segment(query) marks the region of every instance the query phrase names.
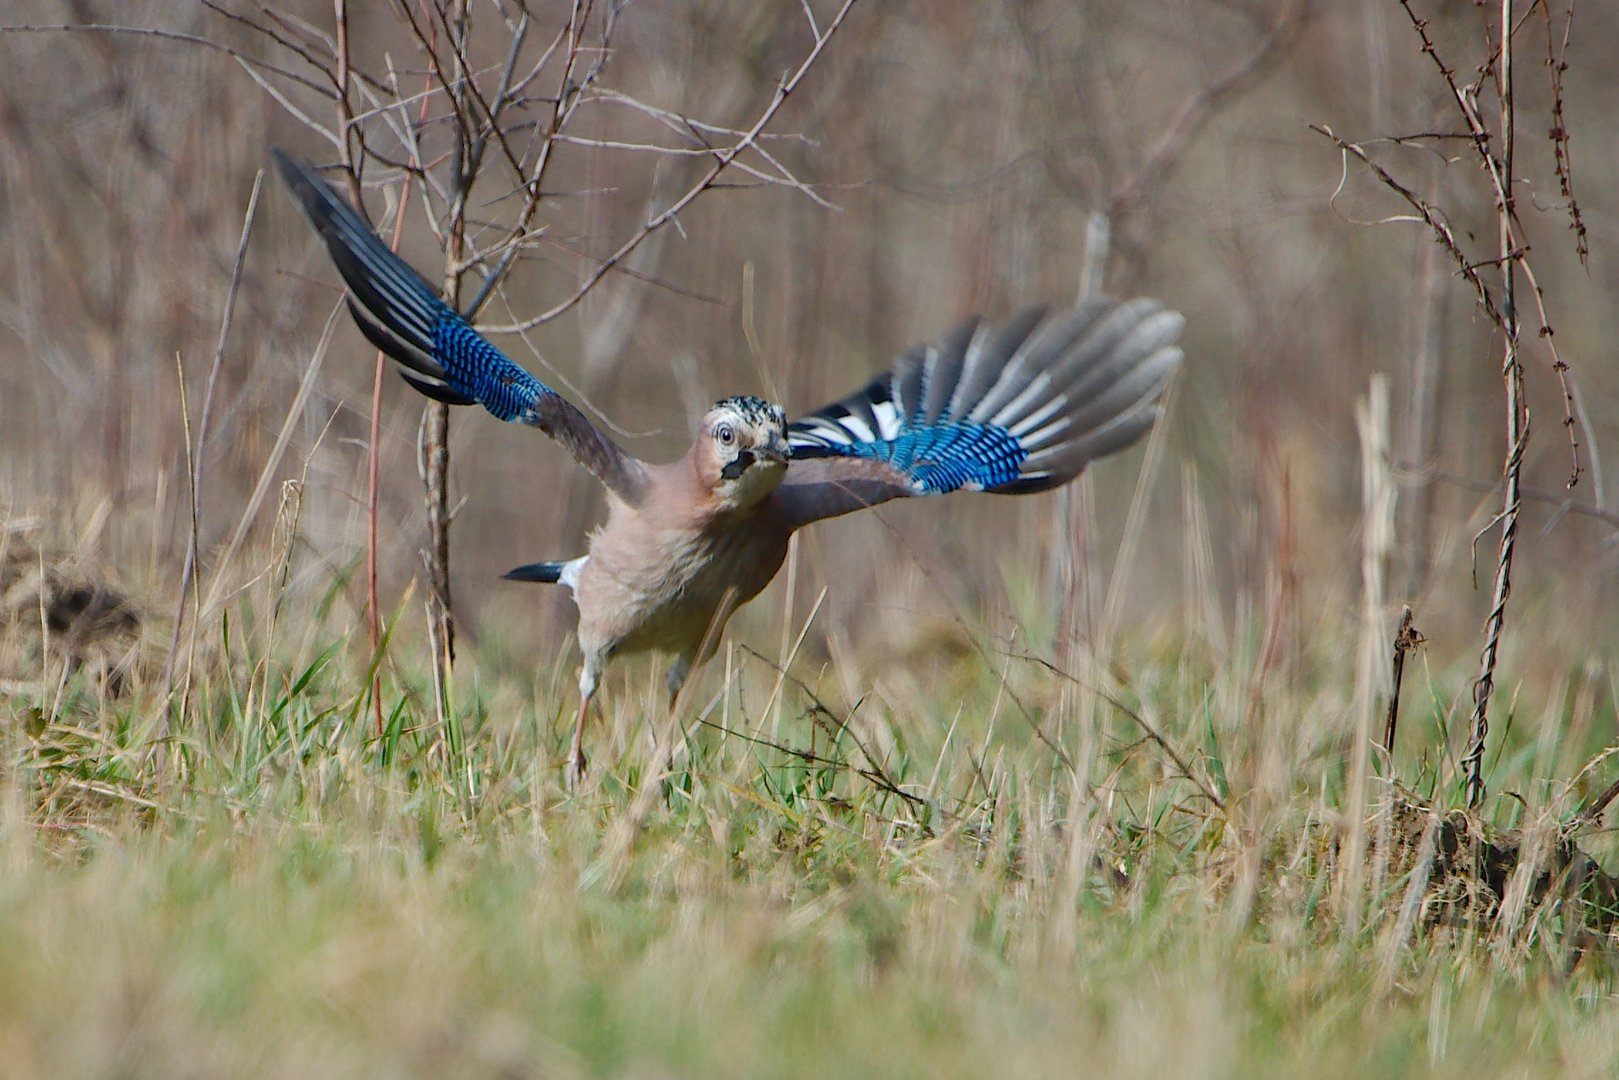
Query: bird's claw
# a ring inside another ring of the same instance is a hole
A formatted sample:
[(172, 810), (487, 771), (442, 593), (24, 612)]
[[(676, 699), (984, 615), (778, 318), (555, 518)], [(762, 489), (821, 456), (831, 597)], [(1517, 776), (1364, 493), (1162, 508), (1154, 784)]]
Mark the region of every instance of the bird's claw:
[(574, 747), (570, 752), (565, 766), (564, 777), (565, 786), (569, 792), (577, 791), (584, 781), (588, 768), (588, 760), (580, 747)]

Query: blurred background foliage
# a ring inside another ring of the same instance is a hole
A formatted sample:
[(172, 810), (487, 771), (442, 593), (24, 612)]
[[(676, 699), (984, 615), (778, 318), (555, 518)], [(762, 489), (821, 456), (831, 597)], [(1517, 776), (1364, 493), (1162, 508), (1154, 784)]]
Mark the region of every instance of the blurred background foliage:
[[(1127, 639), (1224, 658), (1268, 632), (1285, 670), (1352, 632), (1360, 570), (1361, 488), (1353, 407), (1377, 372), (1392, 379), (1401, 503), (1390, 598), (1412, 602), (1435, 663), (1473, 666), (1495, 542), (1481, 542), (1480, 588), (1471, 579), (1471, 539), (1497, 512), (1502, 410), (1497, 346), (1466, 287), (1394, 200), (1308, 125), (1324, 124), (1351, 141), (1450, 128), (1443, 88), (1396, 5), (1182, 0), (891, 0), (860, 7), (772, 127), (771, 149), (834, 208), (784, 186), (741, 185), (708, 193), (570, 312), (526, 335), (495, 338), (511, 355), (613, 419), (637, 454), (676, 456), (705, 404), (728, 393), (763, 393), (805, 411), (855, 387), (897, 352), (974, 312), (996, 314), (1077, 295), (1091, 214), (1111, 215), (1106, 291), (1156, 295), (1186, 314), (1186, 367), (1162, 427), (1165, 461), (1141, 481), (1142, 450), (1102, 464), (1075, 498), (921, 500), (819, 527), (803, 538), (796, 581), (776, 584), (737, 627), (743, 637), (804, 618), (827, 589), (807, 647), (870, 669), (947, 657), (961, 621), (1049, 644), (1056, 633), (1058, 565), (1073, 552), (1082, 568), (1071, 603), (1079, 636), (1095, 634), (1133, 496), (1146, 499), (1117, 623)], [(182, 40), (88, 30), (0, 34), (0, 503), (90, 554), (121, 584), (169, 610), (189, 527), (180, 379), (195, 410), (209, 368), (248, 191), (275, 144), (327, 163), (335, 158), (225, 53)], [(1566, 111), (1591, 259), (1579, 264), (1553, 172), (1549, 93), (1535, 29), (1520, 68), (1522, 202), (1553, 324), (1593, 422), (1581, 452), (1619, 447), (1619, 376), (1610, 324), (1619, 290), (1619, 158), (1609, 140), (1619, 101), (1619, 8), (1583, 5), (1567, 51)], [(519, 664), (564, 649), (570, 614), (564, 594), (496, 580), (512, 564), (577, 554), (601, 507), (593, 482), (540, 435), (461, 409), (453, 420), (454, 572), (463, 631)], [(226, 354), (200, 514), (205, 578), (263, 571), (211, 562), (242, 514), (338, 296), (334, 274), (288, 197), (266, 186)], [(733, 127), (748, 125), (812, 40), (798, 0), (624, 5), (601, 85), (657, 106)], [(1546, 355), (1527, 356), (1535, 431), (1526, 482), (1553, 499), (1527, 507), (1504, 680), (1560, 676), (1614, 640), (1615, 521), (1559, 508), (1569, 457)], [(565, 143), (547, 180), (543, 240), (481, 317), (505, 323), (556, 304), (643, 219), (698, 176), (702, 160)], [(366, 418), (374, 353), (344, 317), (274, 479), (301, 479), (303, 510), (290, 581), (317, 596), (362, 556)], [(383, 594), (397, 599), (418, 570), (423, 514), (414, 457), (422, 401), (390, 376), (383, 420)], [(274, 59), (272, 47), (227, 15), (256, 5), (23, 0), (6, 5), (5, 23), (151, 27)], [(1434, 146), (1381, 145), (1379, 160), (1445, 211), (1487, 259), (1495, 228), (1475, 163)], [(357, 66), (419, 86), (419, 63), (389, 4), (353, 3), (350, 30)], [(635, 143), (657, 132), (644, 114), (602, 100), (582, 108), (574, 136)], [(1474, 4), (1431, 3), (1433, 33), (1468, 58), (1482, 40)], [(432, 281), (443, 268), (416, 196), (402, 248)], [(474, 62), (498, 63), (506, 40), (494, 8), (475, 3)], [(1612, 476), (1591, 467), (1567, 498), (1604, 510)], [(495, 184), (475, 191), (474, 219), (499, 222), (516, 207)], [(288, 0), (274, 11), (329, 29), (329, 3)], [(275, 498), (253, 518), (250, 549), (271, 551)], [(337, 597), (358, 626), (364, 590), (356, 577)], [(543, 27), (564, 22), (567, 4), (530, 4)], [(1434, 390), (1431, 412), (1414, 405), (1423, 377)], [(369, 190), (374, 220), (391, 203)]]

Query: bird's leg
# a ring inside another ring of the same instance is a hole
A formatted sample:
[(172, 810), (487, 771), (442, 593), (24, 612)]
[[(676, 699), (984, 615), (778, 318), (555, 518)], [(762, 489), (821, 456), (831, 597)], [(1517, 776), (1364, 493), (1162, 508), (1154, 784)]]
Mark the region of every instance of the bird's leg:
[[(689, 735), (684, 725), (679, 723), (676, 710), (681, 690), (692, 666), (694, 654), (688, 651), (677, 656), (666, 672), (665, 682), (669, 697), (664, 736), (671, 744), (664, 764), (671, 767), (682, 748), (690, 749), (686, 742)], [(671, 804), (675, 792), (675, 781), (672, 775), (660, 781), (666, 804)], [(653, 727), (649, 725), (648, 731), (655, 760), (657, 756), (657, 747)]]
[(575, 789), (582, 781), (588, 767), (588, 763), (582, 747), (583, 735), (587, 719), (589, 699), (584, 697), (580, 702), (565, 769), (565, 783), (569, 790)]
[(565, 770), (565, 782), (570, 790), (576, 788), (584, 777), (588, 764), (582, 744), (590, 703), (597, 688), (602, 662), (600, 658), (587, 653), (581, 668), (579, 679), (580, 703)]
[[(688, 651), (677, 656), (666, 672), (665, 682), (668, 693), (668, 708), (665, 715), (672, 721), (674, 711), (680, 691), (692, 666), (693, 655)], [(656, 724), (649, 723), (647, 729), (649, 748), (656, 755), (658, 738)]]
[(665, 681), (669, 696), (669, 710), (673, 710), (680, 692), (692, 666), (693, 656), (690, 652), (679, 654), (667, 671)]

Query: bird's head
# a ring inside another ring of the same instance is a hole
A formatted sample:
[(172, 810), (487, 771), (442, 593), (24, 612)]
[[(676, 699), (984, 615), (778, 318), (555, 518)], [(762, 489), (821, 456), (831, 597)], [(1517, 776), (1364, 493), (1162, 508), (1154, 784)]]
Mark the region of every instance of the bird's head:
[(782, 408), (755, 397), (729, 397), (716, 403), (703, 418), (698, 433), (700, 467), (711, 489), (726, 503), (736, 508), (750, 507), (772, 493), (785, 476), (790, 451), (787, 440), (785, 415)]

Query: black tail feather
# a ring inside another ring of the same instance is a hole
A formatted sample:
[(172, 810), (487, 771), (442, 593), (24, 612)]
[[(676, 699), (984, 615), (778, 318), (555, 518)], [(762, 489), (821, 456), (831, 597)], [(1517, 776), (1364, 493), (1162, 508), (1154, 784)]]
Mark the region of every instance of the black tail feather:
[(541, 562), (517, 567), (502, 575), (503, 579), (510, 580), (543, 583), (557, 583), (560, 579), (565, 563), (561, 562)]

